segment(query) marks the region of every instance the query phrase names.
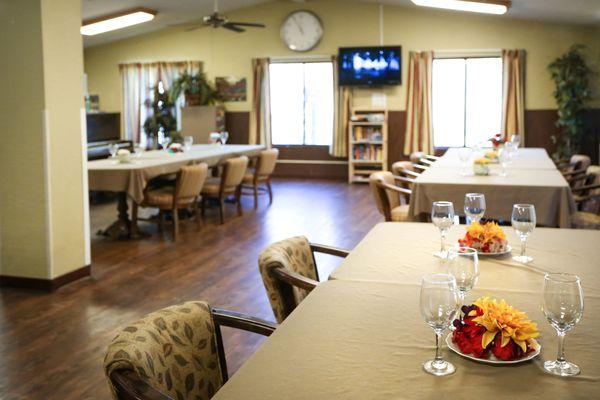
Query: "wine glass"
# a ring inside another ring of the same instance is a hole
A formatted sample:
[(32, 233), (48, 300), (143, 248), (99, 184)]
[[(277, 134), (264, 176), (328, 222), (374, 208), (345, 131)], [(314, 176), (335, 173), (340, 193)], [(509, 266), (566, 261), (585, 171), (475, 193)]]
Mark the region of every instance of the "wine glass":
[(184, 139), (184, 147), (185, 151), (190, 151), (194, 140), (192, 136), (185, 136)]
[(519, 256), (514, 256), (513, 260), (523, 263), (528, 263), (534, 260), (532, 257), (526, 255), (526, 244), (527, 238), (534, 229), (536, 225), (536, 214), (534, 205), (528, 204), (514, 204), (511, 219), (512, 226), (519, 237), (521, 241), (521, 252)]
[(229, 135), (228, 131), (222, 131), (221, 134), (221, 142), (223, 145), (226, 144), (227, 141), (229, 137)]
[(471, 225), (471, 222), (475, 221), (479, 222), (485, 213), (486, 207), (485, 197), (484, 194), (478, 193), (467, 193), (465, 196), (464, 209), (467, 220), (467, 225)]
[(580, 278), (575, 275), (563, 273), (546, 273), (544, 278), (543, 295), (543, 311), (547, 320), (557, 331), (559, 342), (557, 360), (544, 362), (544, 370), (549, 373), (561, 376), (573, 376), (580, 374), (580, 368), (574, 364), (566, 361), (564, 354), (564, 344), (566, 333), (570, 331), (582, 318), (584, 307), (583, 294)]
[(473, 150), (469, 147), (463, 147), (458, 150), (458, 155), (460, 162), (461, 166), (460, 175), (464, 176), (468, 174), (468, 162), (471, 157)]
[(426, 372), (438, 376), (442, 376), (451, 374), (455, 372), (455, 366), (446, 361), (442, 358), (440, 340), (444, 330), (448, 329), (455, 317), (459, 308), (456, 281), (453, 276), (446, 274), (433, 274), (424, 276), (422, 280), (420, 295), (420, 308), (421, 314), (426, 323), (434, 330), (436, 341), (436, 354), (435, 358), (424, 363), (423, 367)]
[(140, 143), (136, 143), (134, 146), (134, 155), (136, 158), (140, 158), (145, 149), (144, 150), (144, 146)]
[(444, 201), (437, 201), (433, 203), (431, 216), (433, 224), (440, 230), (441, 240), (441, 246), (440, 251), (436, 253), (439, 257), (444, 258), (448, 257), (445, 248), (445, 239), (451, 227), (454, 223), (454, 210), (452, 202)]
[(117, 143), (111, 143), (109, 146), (109, 152), (112, 159), (114, 159), (119, 149), (119, 147)]
[(520, 135), (516, 134), (513, 134), (510, 141), (513, 145), (515, 150), (517, 150), (519, 148), (521, 139)]
[(171, 143), (171, 137), (164, 135), (162, 137), (161, 143), (160, 143), (163, 149), (163, 150), (167, 151), (170, 143)]
[(506, 167), (511, 163), (515, 150), (514, 145), (510, 142), (506, 142), (503, 148), (499, 150), (498, 158), (502, 168), (500, 176), (507, 177), (507, 172)]
[(460, 305), (464, 304), (464, 300), (467, 293), (474, 287), (477, 282), (479, 274), (478, 261), (478, 255), (477, 250), (469, 247), (459, 247), (449, 249), (448, 254), (448, 273), (455, 278), (460, 301)]

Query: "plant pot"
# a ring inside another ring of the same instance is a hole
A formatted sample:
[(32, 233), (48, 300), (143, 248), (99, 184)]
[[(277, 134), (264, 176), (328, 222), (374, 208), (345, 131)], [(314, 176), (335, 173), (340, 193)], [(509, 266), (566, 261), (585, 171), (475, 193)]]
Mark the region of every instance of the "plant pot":
[(202, 105), (202, 94), (200, 93), (185, 93), (185, 101), (187, 106), (197, 106)]

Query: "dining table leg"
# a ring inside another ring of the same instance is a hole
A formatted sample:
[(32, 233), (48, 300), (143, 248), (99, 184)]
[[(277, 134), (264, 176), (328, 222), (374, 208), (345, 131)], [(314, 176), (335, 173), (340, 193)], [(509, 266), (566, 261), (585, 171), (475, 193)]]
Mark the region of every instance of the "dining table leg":
[(128, 212), (127, 193), (123, 192), (118, 192), (117, 196), (118, 204), (117, 202), (118, 219), (114, 222), (107, 228), (103, 230), (99, 231), (99, 234), (109, 237), (113, 239), (126, 239), (131, 238), (131, 222), (129, 218)]

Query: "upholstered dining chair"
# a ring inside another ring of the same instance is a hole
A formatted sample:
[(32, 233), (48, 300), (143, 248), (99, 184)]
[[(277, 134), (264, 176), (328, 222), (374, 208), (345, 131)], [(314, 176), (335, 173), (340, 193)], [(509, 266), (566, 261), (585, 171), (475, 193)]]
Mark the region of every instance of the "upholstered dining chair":
[(227, 367), (221, 331), (222, 326), (231, 327), (267, 336), (274, 332), (276, 325), (260, 319), (241, 314), (212, 307), (204, 301), (191, 301), (154, 312), (122, 329), (112, 341), (108, 348), (104, 361), (104, 369), (114, 400), (137, 400), (210, 399), (228, 379)]
[(419, 151), (420, 152), (414, 152), (409, 155), (409, 158), (411, 162), (415, 165), (422, 165), (429, 166), (439, 159), (439, 157), (432, 155), (427, 154)]
[(192, 207), (194, 211), (194, 217), (200, 227), (200, 221), (197, 206), (201, 189), (206, 179), (208, 167), (206, 163), (201, 163), (195, 165), (183, 166), (177, 174), (174, 186), (167, 186), (154, 189), (147, 187), (144, 193), (143, 201), (139, 204), (133, 202), (132, 207), (132, 233), (137, 235), (138, 223), (138, 207), (150, 207), (159, 209), (158, 222), (160, 231), (162, 232), (165, 220), (165, 211), (171, 211), (173, 220), (172, 229), (173, 240), (176, 240), (179, 232), (179, 210)]
[(580, 229), (591, 229), (600, 230), (600, 182), (596, 182), (591, 184), (577, 187), (572, 189), (574, 199), (578, 210), (571, 216), (571, 224), (573, 228)]
[(202, 215), (204, 215), (206, 207), (206, 202), (208, 198), (218, 199), (219, 205), (220, 224), (224, 224), (224, 202), (227, 197), (233, 195), (237, 208), (238, 215), (242, 215), (241, 194), (241, 186), (248, 163), (248, 158), (244, 156), (227, 159), (224, 163), (222, 173), (220, 177), (209, 178), (204, 185), (201, 192), (202, 196)]
[(392, 164), (391, 169), (393, 174), (397, 176), (402, 176), (410, 178), (414, 178), (418, 177), (421, 172), (422, 171), (415, 167), (411, 161), (397, 161)]
[[(254, 197), (254, 207), (256, 210), (258, 203), (258, 193), (268, 193), (269, 197), (269, 204), (272, 204), (273, 196), (270, 181), (270, 176), (274, 171), (279, 153), (279, 149), (273, 148), (261, 151), (257, 159), (254, 168), (249, 168), (246, 172), (243, 179), (243, 189), (246, 188), (251, 189)], [(261, 183), (265, 185), (265, 187), (259, 186)], [(242, 192), (242, 194), (249, 194), (251, 193)]]
[(412, 179), (394, 175), (388, 171), (372, 173), (369, 178), (369, 182), (375, 201), (378, 211), (384, 216), (386, 221), (409, 221), (412, 219), (409, 214), (409, 208), (410, 198), (412, 191), (406, 187), (398, 186), (398, 184), (404, 184), (411, 185), (415, 182)]
[(345, 258), (350, 253), (343, 249), (311, 243), (304, 236), (298, 236), (271, 244), (262, 251), (259, 257), (259, 270), (276, 320), (281, 323), (296, 307), (319, 283), (319, 276), (314, 256), (315, 252), (323, 253)]
[(580, 154), (575, 154), (566, 162), (559, 162), (557, 165), (562, 174), (569, 183), (571, 187), (575, 187), (581, 183), (580, 178), (586, 174), (588, 168), (591, 164), (591, 160), (589, 156)]

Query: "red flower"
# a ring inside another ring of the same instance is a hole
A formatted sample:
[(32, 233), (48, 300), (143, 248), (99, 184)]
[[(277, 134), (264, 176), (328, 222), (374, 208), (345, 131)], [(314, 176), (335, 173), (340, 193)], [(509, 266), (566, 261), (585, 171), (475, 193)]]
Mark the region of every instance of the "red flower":
[(499, 334), (494, 341), (493, 345), (491, 350), (495, 357), (501, 360), (506, 361), (514, 360), (522, 357), (523, 353), (522, 349), (518, 345), (517, 346), (511, 338), (503, 348), (501, 345), (502, 340)]
[[(462, 322), (458, 321), (454, 324), (457, 329), (453, 332), (453, 340), (464, 354), (472, 354), (479, 358), (487, 358), (487, 350), (482, 347), (482, 337), (486, 330), (485, 327), (478, 325), (472, 321), (475, 316), (465, 317)], [(481, 316), (481, 310), (476, 308), (477, 314)]]

